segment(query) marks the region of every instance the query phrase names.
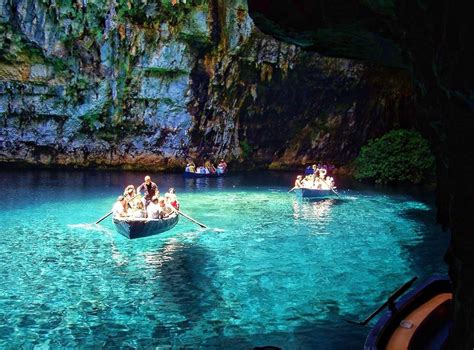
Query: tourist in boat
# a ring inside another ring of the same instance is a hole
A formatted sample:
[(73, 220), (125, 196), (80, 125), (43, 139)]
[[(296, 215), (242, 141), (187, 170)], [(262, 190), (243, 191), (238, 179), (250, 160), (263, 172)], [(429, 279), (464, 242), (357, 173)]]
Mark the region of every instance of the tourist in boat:
[(227, 163), (223, 160), (225, 159), (221, 159), (216, 170), (217, 174), (219, 174), (220, 175), (225, 173), (227, 168)]
[(326, 169), (322, 168), (319, 171), (318, 183), (320, 188), (321, 189), (325, 190), (329, 190), (330, 188), (330, 187), (325, 177), (327, 173)]
[(137, 204), (140, 200), (137, 197), (137, 195), (135, 191), (135, 187), (132, 185), (128, 185), (125, 189), (123, 195), (128, 204), (129, 207), (131, 208), (135, 208)]
[(302, 187), (307, 188), (312, 188), (314, 180), (313, 179), (313, 175), (308, 175), (304, 177), (302, 181)]
[(134, 218), (145, 218), (147, 217), (147, 213), (146, 212), (142, 201), (138, 201), (135, 208), (132, 212), (133, 219)]
[(144, 204), (146, 208), (150, 202), (152, 197), (158, 194), (159, 194), (158, 187), (153, 181), (152, 183), (150, 176), (146, 175), (144, 179), (144, 183), (141, 184), (137, 189), (137, 193), (141, 194), (141, 191), (144, 191)]
[(176, 193), (174, 188), (170, 188), (166, 194), (164, 199), (168, 198), (169, 202), (168, 202), (170, 206), (174, 207), (175, 209), (179, 210), (179, 203), (177, 199)]
[(160, 197), (158, 201), (159, 202), (160, 210), (160, 218), (165, 218), (172, 214), (174, 212), (172, 208), (166, 204), (165, 198), (161, 197)]
[(335, 188), (334, 184), (334, 180), (333, 177), (329, 176), (326, 177), (326, 182), (327, 182), (330, 189), (331, 189)]
[(159, 219), (161, 210), (158, 200), (158, 198), (156, 195), (152, 197), (150, 202), (148, 206), (147, 207), (147, 218), (152, 219)]
[(188, 163), (185, 169), (185, 172), (195, 173), (196, 171), (196, 167), (194, 163), (194, 161), (193, 163), (192, 161)]
[(294, 186), (296, 188), (302, 188), (303, 186), (302, 180), (302, 176), (300, 175), (298, 175), (295, 181)]
[(209, 170), (211, 174), (215, 174), (216, 173), (216, 169), (213, 163), (211, 161), (210, 163)]
[(128, 213), (127, 212), (127, 203), (124, 197), (125, 196), (119, 195), (116, 202), (114, 205), (112, 210), (114, 218), (115, 217), (127, 217)]

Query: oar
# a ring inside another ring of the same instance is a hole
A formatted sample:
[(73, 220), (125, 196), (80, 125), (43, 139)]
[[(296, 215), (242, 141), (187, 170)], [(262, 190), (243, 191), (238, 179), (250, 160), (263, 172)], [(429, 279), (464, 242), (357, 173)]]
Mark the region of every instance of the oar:
[(110, 212), (102, 217), (97, 221), (96, 220), (95, 224), (98, 224), (102, 221), (108, 217), (113, 214), (113, 211)]
[(187, 215), (181, 211), (173, 207), (171, 207), (175, 212), (179, 214), (203, 228), (207, 228), (209, 227), (199, 222), (191, 217)]
[[(111, 211), (105, 215), (99, 219), (99, 220), (95, 222), (95, 224), (99, 224), (102, 221), (108, 217), (113, 214), (113, 211)], [(127, 206), (129, 202), (136, 198), (139, 194), (139, 193), (137, 194), (128, 201), (127, 204)]]
[(345, 320), (349, 323), (361, 325), (365, 325), (374, 317), (384, 308), (389, 304), (389, 308), (393, 311), (395, 308), (394, 304), (397, 298), (402, 295), (405, 291), (409, 289), (413, 283), (417, 278), (418, 277), (414, 277), (409, 281), (407, 282), (390, 296), (384, 304), (383, 304), (370, 315), (363, 321), (359, 322), (355, 322), (350, 320)]
[(329, 186), (329, 185), (325, 180), (320, 178), (331, 190), (333, 192), (339, 197), (340, 197), (338, 193), (335, 191), (333, 187)]
[(296, 189), (298, 187), (294, 187), (287, 192), (289, 193)]

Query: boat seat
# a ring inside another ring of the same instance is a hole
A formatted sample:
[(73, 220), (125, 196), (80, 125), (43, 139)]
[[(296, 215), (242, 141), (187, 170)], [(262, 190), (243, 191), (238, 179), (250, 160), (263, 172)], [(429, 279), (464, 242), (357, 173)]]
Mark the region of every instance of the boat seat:
[(424, 321), (431, 313), (448, 301), (452, 300), (452, 293), (442, 293), (429, 300), (413, 311), (404, 318), (404, 321), (413, 325), (409, 328), (405, 328), (400, 325), (396, 328), (388, 342), (386, 348), (388, 350), (400, 350), (409, 349), (413, 337)]

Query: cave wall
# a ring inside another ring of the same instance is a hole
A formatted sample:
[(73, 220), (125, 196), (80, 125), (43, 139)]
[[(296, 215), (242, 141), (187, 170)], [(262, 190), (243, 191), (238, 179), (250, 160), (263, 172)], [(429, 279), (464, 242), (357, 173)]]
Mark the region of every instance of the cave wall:
[(249, 16), (246, 1), (161, 1), (0, 0), (0, 161), (44, 166), (103, 167), (161, 170), (181, 168), (188, 157), (198, 159), (224, 157), (234, 164), (242, 164), (248, 168), (258, 167), (285, 168), (321, 160), (341, 165), (351, 161), (368, 138), (379, 136), (393, 127), (412, 127), (414, 120), (414, 103), (411, 79), (400, 69), (379, 67), (350, 60), (323, 57), (316, 53), (303, 51), (295, 45), (283, 43), (259, 31)]
[(474, 175), (474, 148), (472, 134), (474, 130), (474, 70), (472, 64), (474, 53), (471, 37), (474, 27), (468, 2), (432, 1), (403, 1), (283, 0), (274, 3), (269, 0), (248, 0), (251, 16), (259, 29), (285, 42), (336, 57), (357, 59), (387, 67), (396, 67), (409, 73), (414, 81), (414, 94), (416, 102), (415, 126), (430, 139), (437, 161), (437, 195), (438, 221), (451, 232), (452, 239), (446, 255), (454, 291), (454, 325), (450, 333), (448, 349), (474, 349), (474, 185), (471, 180)]

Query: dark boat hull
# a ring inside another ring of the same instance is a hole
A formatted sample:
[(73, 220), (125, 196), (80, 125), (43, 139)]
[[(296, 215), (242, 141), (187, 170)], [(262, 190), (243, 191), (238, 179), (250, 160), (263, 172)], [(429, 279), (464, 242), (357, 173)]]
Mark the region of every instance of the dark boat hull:
[(152, 219), (121, 219), (113, 218), (113, 222), (117, 231), (124, 236), (130, 239), (142, 238), (158, 234), (169, 230), (173, 228), (177, 223), (179, 219), (178, 214), (172, 214), (171, 216), (165, 219), (156, 220)]
[(221, 177), (225, 175), (225, 173), (219, 174), (216, 173), (212, 174), (193, 173), (191, 172), (184, 172), (183, 175), (184, 178), (210, 178)]
[(394, 312), (388, 311), (380, 318), (367, 337), (364, 349), (368, 350), (401, 348), (416, 349), (442, 349), (447, 339), (452, 322), (452, 288), (449, 279), (444, 276), (434, 276), (427, 281), (403, 297), (396, 303)]
[(334, 196), (334, 195), (333, 191), (329, 190), (313, 189), (302, 188), (298, 188), (294, 190), (297, 197), (300, 198), (314, 199), (321, 198), (330, 198)]

